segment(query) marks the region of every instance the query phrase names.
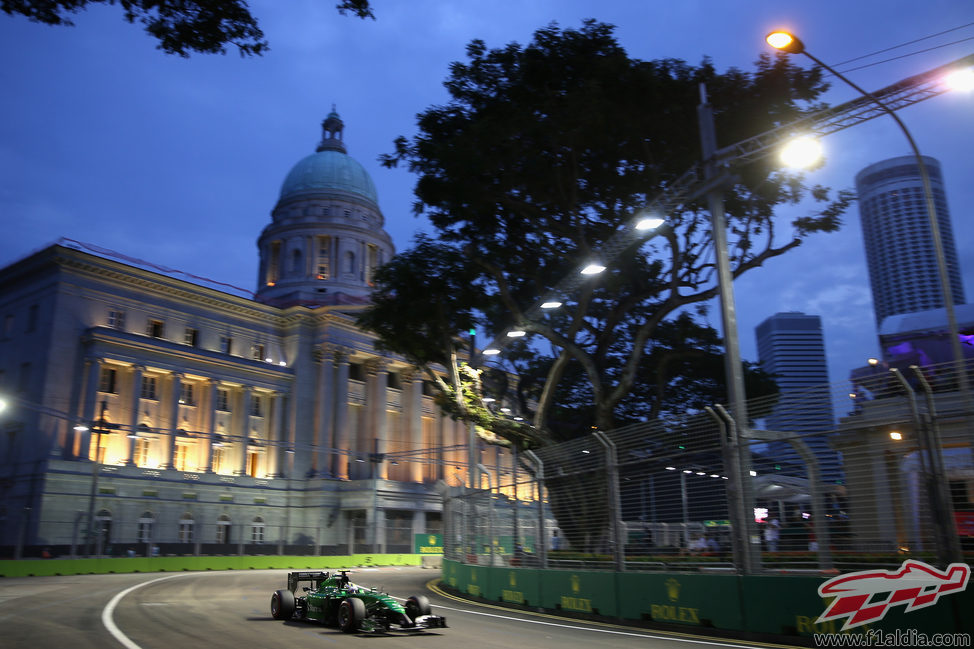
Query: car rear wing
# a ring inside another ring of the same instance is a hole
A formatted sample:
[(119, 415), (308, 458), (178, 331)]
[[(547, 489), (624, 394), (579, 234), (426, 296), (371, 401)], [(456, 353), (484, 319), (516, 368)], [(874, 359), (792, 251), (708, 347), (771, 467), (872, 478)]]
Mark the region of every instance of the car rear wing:
[(321, 583), (330, 577), (330, 573), (323, 571), (301, 571), (297, 572), (290, 572), (288, 575), (288, 589), (293, 593), (297, 591), (302, 582), (310, 582), (314, 590), (318, 589)]

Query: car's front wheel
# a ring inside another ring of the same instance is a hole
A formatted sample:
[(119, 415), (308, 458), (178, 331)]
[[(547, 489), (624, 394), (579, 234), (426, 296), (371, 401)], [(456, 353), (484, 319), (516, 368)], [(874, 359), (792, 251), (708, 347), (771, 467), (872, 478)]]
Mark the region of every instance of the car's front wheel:
[(405, 603), (404, 607), (407, 614), (411, 620), (415, 620), (419, 616), (429, 615), (431, 612), (431, 607), (428, 598), (422, 594), (417, 596), (411, 596)]
[(346, 633), (351, 633), (357, 631), (365, 617), (366, 611), (364, 602), (360, 599), (356, 598), (348, 598), (341, 603), (338, 612), (338, 623), (340, 630)]
[(295, 609), (295, 600), (294, 595), (290, 590), (284, 589), (276, 591), (272, 596), (271, 601), (271, 613), (273, 618), (277, 620), (284, 620), (289, 619), (293, 616)]

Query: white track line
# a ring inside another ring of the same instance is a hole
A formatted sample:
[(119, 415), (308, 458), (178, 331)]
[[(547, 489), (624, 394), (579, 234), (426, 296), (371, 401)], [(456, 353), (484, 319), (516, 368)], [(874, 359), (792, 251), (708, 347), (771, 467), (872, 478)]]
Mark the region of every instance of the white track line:
[(113, 613), (118, 602), (129, 593), (144, 586), (165, 580), (189, 575), (198, 573), (179, 573), (140, 583), (130, 587), (116, 594), (103, 610), (101, 618), (103, 624), (112, 636), (127, 649), (142, 649), (141, 646), (132, 641), (118, 628), (113, 619)]

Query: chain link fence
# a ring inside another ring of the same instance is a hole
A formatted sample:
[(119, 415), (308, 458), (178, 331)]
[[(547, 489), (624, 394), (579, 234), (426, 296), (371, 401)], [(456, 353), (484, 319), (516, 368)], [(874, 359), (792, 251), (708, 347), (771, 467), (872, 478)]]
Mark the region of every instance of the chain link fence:
[(897, 567), (908, 557), (939, 565), (974, 559), (974, 411), (969, 390), (951, 364), (892, 368), (877, 364), (857, 373), (851, 391), (848, 383), (825, 385), (803, 392), (747, 402), (749, 426), (738, 431), (734, 418), (720, 405), (681, 418), (632, 426), (521, 454), (515, 470), (477, 489), (459, 487), (444, 488), (444, 541), (446, 558), (473, 564), (621, 570), (681, 570), (757, 572), (845, 571), (870, 566)]

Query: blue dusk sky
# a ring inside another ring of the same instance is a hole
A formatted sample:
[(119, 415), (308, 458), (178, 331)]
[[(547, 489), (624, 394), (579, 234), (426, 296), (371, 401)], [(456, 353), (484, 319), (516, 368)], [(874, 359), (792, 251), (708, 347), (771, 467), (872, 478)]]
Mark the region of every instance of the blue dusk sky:
[[(974, 4), (968, 0), (822, 0), (812, 3), (753, 0), (374, 0), (375, 21), (339, 16), (332, 0), (255, 0), (249, 3), (272, 47), (264, 57), (194, 55), (187, 59), (163, 54), (138, 25), (125, 24), (118, 7), (96, 7), (77, 16), (73, 28), (43, 26), (0, 13), (0, 267), (64, 237), (115, 250), (124, 255), (251, 290), (255, 289), (258, 258), (256, 243), (291, 166), (316, 148), (321, 121), (334, 104), (344, 120), (347, 151), (372, 173), (389, 234), (401, 251), (425, 224), (411, 214), (413, 176), (403, 169), (382, 169), (377, 156), (391, 151), (395, 136), (414, 134), (416, 114), (448, 97), (442, 85), (451, 62), (465, 59), (465, 44), (478, 37), (492, 47), (529, 42), (534, 31), (554, 21), (564, 28), (578, 28), (587, 17), (618, 26), (615, 33), (632, 58), (678, 58), (697, 65), (708, 55), (720, 71), (732, 67), (751, 70), (771, 29), (786, 26), (800, 34), (811, 52), (832, 65), (916, 40), (913, 44), (838, 67), (867, 90), (874, 90), (974, 52)], [(856, 205), (847, 213), (841, 233), (814, 236), (797, 250), (752, 271), (735, 283), (743, 358), (757, 361), (754, 327), (777, 311), (801, 311), (823, 317), (831, 381), (840, 381), (879, 350)], [(970, 207), (974, 202), (974, 94), (953, 94), (934, 98), (900, 112), (923, 153), (941, 160), (967, 295), (974, 289), (974, 237)], [(828, 161), (810, 180), (838, 188), (853, 188), (855, 174), (870, 163), (909, 152), (905, 139), (889, 118), (879, 118), (826, 138)], [(825, 100), (837, 105), (855, 97), (854, 91), (835, 79)], [(855, 70), (859, 66), (924, 50), (919, 54)], [(797, 215), (782, 207), (782, 223)], [(720, 328), (716, 308), (709, 321)]]

